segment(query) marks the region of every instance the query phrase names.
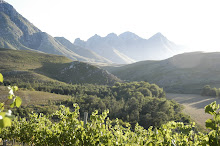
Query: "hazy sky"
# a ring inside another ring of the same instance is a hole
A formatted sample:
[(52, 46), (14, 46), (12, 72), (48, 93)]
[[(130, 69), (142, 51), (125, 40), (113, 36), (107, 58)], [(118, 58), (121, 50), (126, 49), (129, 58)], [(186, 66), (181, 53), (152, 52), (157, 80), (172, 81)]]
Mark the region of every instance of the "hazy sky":
[(178, 44), (189, 46), (193, 50), (220, 51), (220, 0), (4, 0), (13, 5), (16, 10), (41, 30), (46, 32), (53, 36), (64, 36), (72, 42), (78, 37), (84, 40), (86, 40), (95, 34), (102, 36), (105, 36), (109, 33), (113, 32), (119, 34), (127, 31), (131, 31), (144, 38), (148, 38), (159, 31), (170, 40)]

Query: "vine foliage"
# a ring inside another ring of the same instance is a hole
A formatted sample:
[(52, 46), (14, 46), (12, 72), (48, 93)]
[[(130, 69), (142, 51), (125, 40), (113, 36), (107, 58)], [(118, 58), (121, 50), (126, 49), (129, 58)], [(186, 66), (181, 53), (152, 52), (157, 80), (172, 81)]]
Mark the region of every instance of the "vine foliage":
[[(2, 102), (0, 102), (0, 132), (2, 128), (6, 127), (11, 126), (12, 120), (13, 117), (12, 112), (11, 110), (6, 108), (8, 106), (6, 105), (9, 101), (10, 103), (10, 108), (17, 107), (19, 107), (20, 106), (22, 102), (21, 98), (17, 96), (14, 94), (18, 89), (18, 87), (16, 86), (8, 86), (9, 91), (8, 96), (6, 101)], [(3, 83), (3, 76), (0, 72), (0, 83)]]

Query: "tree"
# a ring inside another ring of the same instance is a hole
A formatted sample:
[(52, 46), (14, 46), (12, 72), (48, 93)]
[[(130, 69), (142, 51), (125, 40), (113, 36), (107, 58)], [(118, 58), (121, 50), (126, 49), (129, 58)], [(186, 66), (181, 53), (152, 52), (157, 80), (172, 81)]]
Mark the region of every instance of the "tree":
[(209, 95), (211, 90), (211, 89), (210, 85), (205, 85), (202, 90), (202, 91), (201, 95), (204, 96)]

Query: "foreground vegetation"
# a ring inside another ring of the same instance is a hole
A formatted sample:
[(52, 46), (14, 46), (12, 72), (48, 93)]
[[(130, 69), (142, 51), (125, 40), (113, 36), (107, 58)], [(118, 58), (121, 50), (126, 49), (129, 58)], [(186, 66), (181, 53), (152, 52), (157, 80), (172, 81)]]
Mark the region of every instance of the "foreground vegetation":
[[(104, 111), (102, 114), (98, 115), (98, 111), (93, 112), (88, 123), (84, 124), (84, 122), (79, 120), (79, 107), (76, 103), (74, 106), (75, 109), (73, 113), (67, 108), (60, 106), (60, 110), (56, 111), (51, 117), (46, 116), (42, 114), (31, 114), (29, 119), (24, 118), (22, 119), (16, 118), (13, 122), (11, 127), (4, 128), (1, 133), (1, 138), (10, 140), (14, 139), (18, 142), (24, 142), (30, 145), (99, 145), (219, 145), (220, 140), (219, 136), (220, 132), (219, 128), (220, 120), (219, 121), (220, 113), (216, 111), (219, 109), (219, 105), (214, 102), (205, 107), (205, 112), (213, 115), (213, 119), (208, 119), (206, 122), (206, 127), (212, 130), (207, 134), (202, 133), (194, 130), (194, 123), (187, 125), (181, 122), (169, 122), (163, 125), (159, 128), (152, 127), (152, 126), (147, 129), (145, 129), (137, 124), (136, 125), (134, 130), (131, 130), (129, 123), (124, 127), (119, 124), (118, 119), (113, 125), (112, 121), (107, 118), (108, 111)], [(49, 119), (54, 117), (58, 118), (58, 122), (53, 122)]]

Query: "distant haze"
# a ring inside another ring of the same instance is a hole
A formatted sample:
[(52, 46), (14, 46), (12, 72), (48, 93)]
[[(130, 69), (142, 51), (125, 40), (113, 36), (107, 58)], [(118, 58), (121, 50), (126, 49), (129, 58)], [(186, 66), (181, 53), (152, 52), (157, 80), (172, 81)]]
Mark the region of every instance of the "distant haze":
[(219, 16), (220, 12), (218, 0), (214, 0), (210, 1), (206, 0), (184, 0), (180, 1), (172, 0), (113, 0), (37, 0), (4, 0), (13, 5), (16, 10), (29, 20), (41, 30), (47, 32), (53, 36), (63, 36), (74, 42), (75, 38), (79, 38), (86, 40), (95, 34), (97, 34), (103, 37), (112, 32), (119, 34), (127, 31), (131, 31), (144, 38), (148, 38), (159, 31), (166, 36), (166, 37), (177, 44), (188, 46), (193, 51), (197, 50), (210, 51), (220, 51), (219, 35), (220, 33), (220, 25)]

